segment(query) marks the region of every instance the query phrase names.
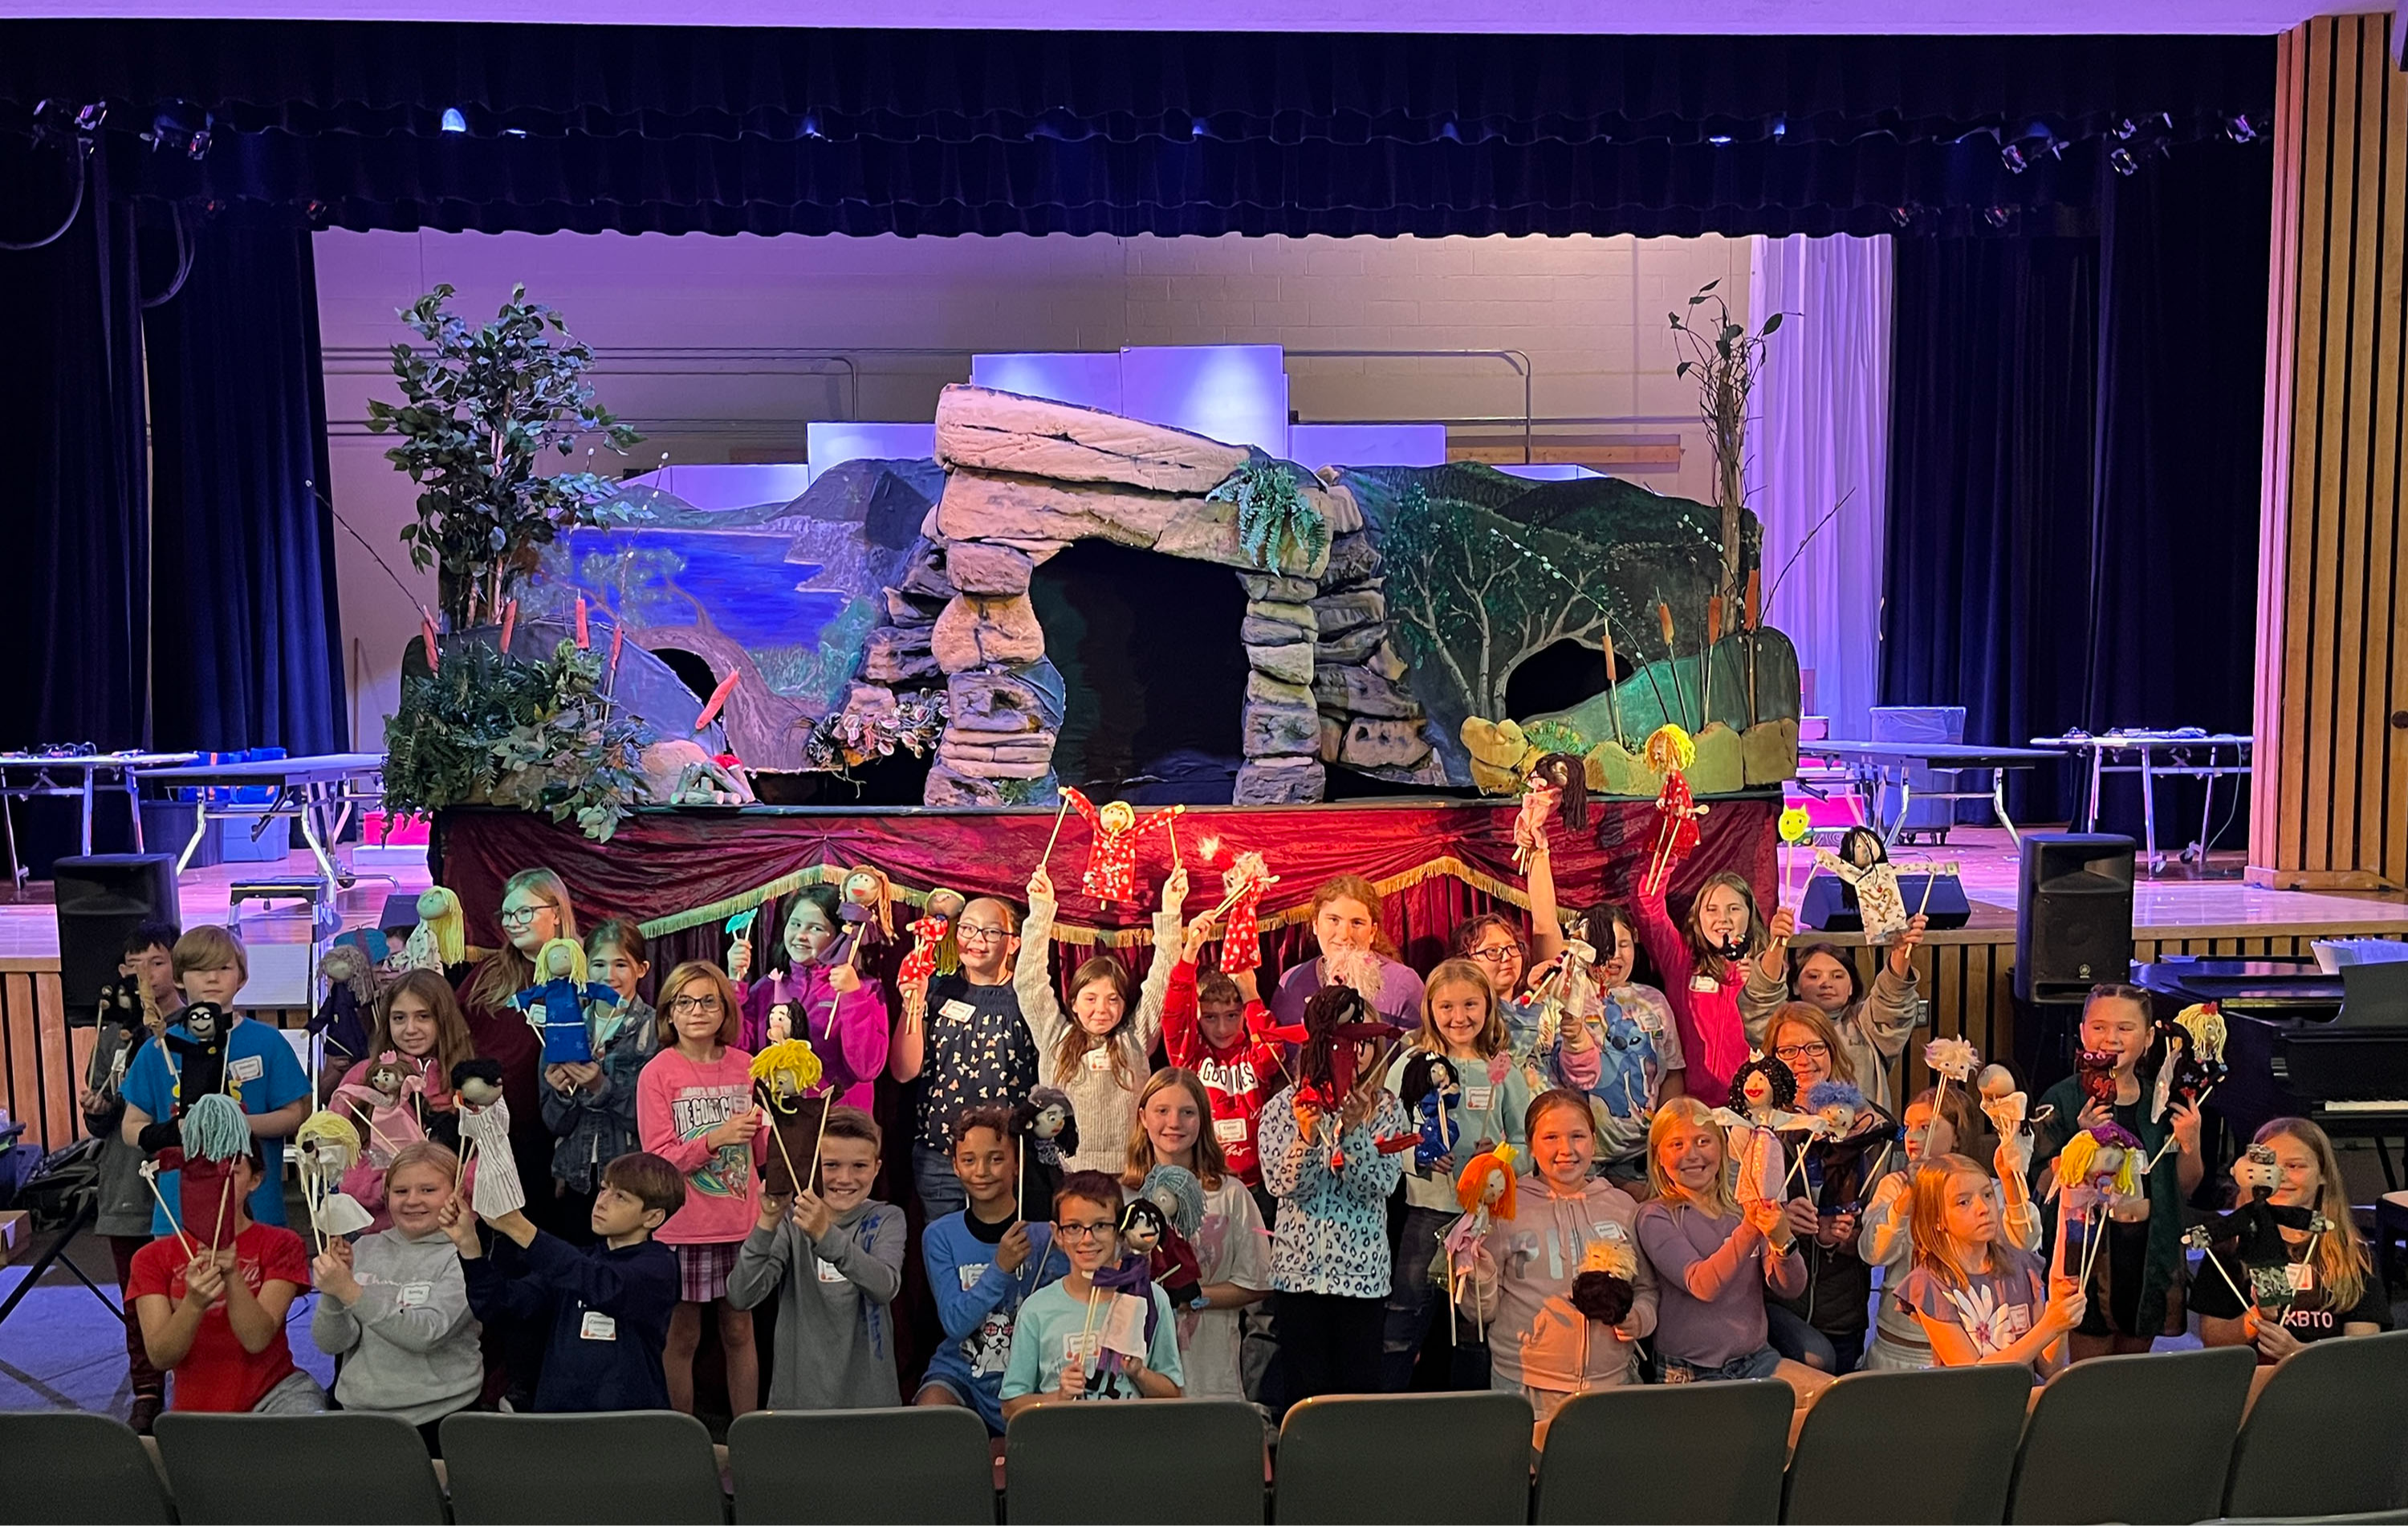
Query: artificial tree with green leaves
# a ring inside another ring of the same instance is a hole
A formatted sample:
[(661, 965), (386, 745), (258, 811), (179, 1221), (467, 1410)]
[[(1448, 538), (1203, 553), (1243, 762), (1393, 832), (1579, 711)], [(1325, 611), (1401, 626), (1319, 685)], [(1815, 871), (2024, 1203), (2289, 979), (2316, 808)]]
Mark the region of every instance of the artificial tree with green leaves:
[[(1676, 348), (1685, 356), (1676, 365), (1676, 379), (1697, 372), (1700, 418), (1706, 428), (1716, 470), (1716, 505), (1720, 509), (1723, 561), (1722, 592), (1734, 599), (1742, 593), (1741, 571), (1745, 432), (1752, 392), (1761, 366), (1767, 339), (1780, 328), (1784, 315), (1773, 311), (1754, 333), (1731, 318), (1727, 303), (1716, 291), (1719, 280), (1708, 282), (1687, 300), (1686, 310), (1667, 314)], [(1712, 313), (1697, 310), (1711, 304)]]
[(595, 435), (613, 453), (623, 453), (642, 437), (598, 404), (586, 376), (595, 363), (592, 349), (571, 338), (554, 309), (526, 301), (524, 286), (515, 287), (492, 322), (478, 329), (447, 307), (455, 288), (440, 283), (399, 316), (429, 347), (393, 346), (393, 367), (403, 396), (402, 403), (368, 402), (370, 432), (400, 437), (386, 456), (419, 486), (415, 522), (400, 531), (415, 567), (437, 569), (440, 606), (452, 630), (497, 619), (516, 583), (535, 569), (538, 550), (568, 528), (634, 517), (611, 511), (619, 489), (613, 478), (588, 470), (543, 475), (537, 469), (547, 450), (567, 456), (580, 440)]

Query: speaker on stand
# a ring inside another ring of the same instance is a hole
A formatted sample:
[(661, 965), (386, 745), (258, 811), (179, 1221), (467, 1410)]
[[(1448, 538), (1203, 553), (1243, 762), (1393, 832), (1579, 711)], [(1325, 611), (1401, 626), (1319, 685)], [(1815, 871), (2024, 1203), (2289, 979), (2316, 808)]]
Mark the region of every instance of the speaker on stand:
[(2016, 1058), (2034, 1094), (2070, 1073), (2082, 1002), (2095, 985), (2130, 980), (2136, 849), (2133, 840), (2119, 834), (2026, 833), (2021, 843), (2014, 989), (2018, 1007)]
[(125, 939), (139, 923), (156, 918), (180, 927), (180, 906), (173, 855), (141, 854), (61, 857), (54, 865), (55, 914), (60, 952), (62, 996), (72, 1025), (90, 1026), (101, 991), (116, 979)]

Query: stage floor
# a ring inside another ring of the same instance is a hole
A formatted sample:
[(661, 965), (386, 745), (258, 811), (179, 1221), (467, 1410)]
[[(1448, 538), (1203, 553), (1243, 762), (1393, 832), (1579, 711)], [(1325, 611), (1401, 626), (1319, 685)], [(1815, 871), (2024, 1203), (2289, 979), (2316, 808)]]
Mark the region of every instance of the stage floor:
[[(2313, 929), (2320, 934), (2361, 931), (2368, 935), (2408, 932), (2408, 895), (2270, 890), (2242, 883), (2240, 854), (2217, 854), (2203, 871), (2174, 865), (2158, 877), (2142, 876), (2135, 888), (2135, 929), (2202, 938), (2250, 938)], [(1933, 942), (2012, 942), (2019, 863), (2014, 845), (2000, 828), (1961, 828), (1941, 848), (1901, 848), (1896, 856), (1902, 871), (1912, 871), (1925, 859), (1957, 863), (1975, 914), (1967, 929), (1933, 934)], [(50, 885), (36, 883), (18, 892), (0, 885), (0, 969), (22, 971), (54, 968), (58, 951)], [(423, 856), (411, 849), (387, 848), (361, 855), (359, 871), (391, 878), (364, 878), (338, 900), (346, 929), (370, 923), (390, 893), (414, 894), (429, 883)], [(225, 923), (232, 882), (272, 867), (244, 863), (189, 871), (179, 884), (186, 924)], [(240, 924), (245, 938), (259, 942), (305, 942), (309, 936), (309, 918), (297, 904), (244, 902)], [(280, 871), (299, 874), (314, 868), (306, 853), (294, 853)], [(1802, 858), (1791, 866), (1787, 881), (1794, 888), (1805, 873)]]

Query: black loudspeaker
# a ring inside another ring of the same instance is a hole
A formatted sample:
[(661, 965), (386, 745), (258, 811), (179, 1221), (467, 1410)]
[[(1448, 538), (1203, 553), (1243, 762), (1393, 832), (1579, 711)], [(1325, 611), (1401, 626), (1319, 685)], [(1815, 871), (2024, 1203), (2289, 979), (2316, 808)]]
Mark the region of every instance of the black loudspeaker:
[(71, 1024), (89, 1026), (94, 1019), (94, 1007), (104, 988), (116, 979), (125, 939), (140, 922), (156, 918), (180, 926), (180, 907), (173, 856), (146, 854), (62, 857), (55, 861), (53, 875), (63, 996)]
[[(1971, 919), (1971, 905), (1959, 879), (1954, 874), (1936, 875), (1900, 872), (1897, 878), (1901, 900), (1911, 915), (1920, 910), (1932, 929), (1964, 928)], [(1854, 887), (1831, 874), (1817, 874), (1807, 885), (1799, 914), (1799, 925), (1825, 932), (1862, 932), (1862, 918)]]
[(2094, 985), (2130, 979), (2136, 844), (2128, 837), (2108, 834), (2026, 833), (2021, 842), (2014, 993), (2024, 1001), (2047, 1001), (2078, 999)]

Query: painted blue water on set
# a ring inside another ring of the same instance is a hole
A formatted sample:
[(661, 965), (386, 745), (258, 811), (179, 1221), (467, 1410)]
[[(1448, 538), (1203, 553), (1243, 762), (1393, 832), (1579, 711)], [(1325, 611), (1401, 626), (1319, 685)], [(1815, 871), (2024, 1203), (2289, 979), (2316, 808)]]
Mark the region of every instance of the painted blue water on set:
[[(716, 627), (750, 650), (787, 645), (816, 646), (825, 626), (848, 602), (843, 592), (801, 591), (796, 586), (820, 572), (818, 565), (782, 560), (794, 538), (782, 533), (623, 526), (574, 529), (566, 540), (571, 575), (581, 589), (617, 604), (619, 579), (588, 577), (586, 562), (591, 555), (638, 554), (639, 575), (628, 581), (636, 600), (628, 621), (632, 627), (695, 624), (690, 598), (703, 605)], [(672, 574), (642, 568), (641, 553), (672, 553), (684, 565)]]

